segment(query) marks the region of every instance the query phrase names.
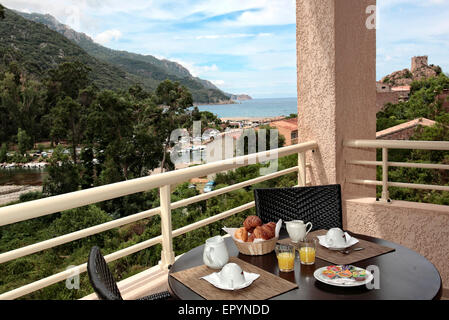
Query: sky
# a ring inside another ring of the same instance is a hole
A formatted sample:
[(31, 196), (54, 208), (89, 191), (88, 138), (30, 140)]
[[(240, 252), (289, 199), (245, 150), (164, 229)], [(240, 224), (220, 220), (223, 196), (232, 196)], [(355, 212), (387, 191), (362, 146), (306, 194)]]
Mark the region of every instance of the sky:
[[(85, 0), (0, 0), (5, 7), (27, 12), (48, 13), (77, 31), (86, 33), (97, 42), (109, 48), (145, 54), (178, 62), (187, 68), (194, 75), (211, 81), (224, 91), (239, 94), (248, 94), (255, 98), (296, 97), (296, 51), (295, 0)], [(411, 56), (429, 55), (429, 63), (441, 66), (445, 72), (449, 72), (449, 0), (378, 0), (377, 57), (377, 80), (394, 71), (410, 67)]]

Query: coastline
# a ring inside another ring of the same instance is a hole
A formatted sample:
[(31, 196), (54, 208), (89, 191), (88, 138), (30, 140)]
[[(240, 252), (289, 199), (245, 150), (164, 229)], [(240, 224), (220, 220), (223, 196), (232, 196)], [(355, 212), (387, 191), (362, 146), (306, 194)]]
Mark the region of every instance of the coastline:
[(244, 121), (263, 122), (269, 122), (281, 120), (286, 118), (286, 116), (274, 116), (272, 117), (222, 117), (219, 119), (223, 122), (230, 121)]
[(240, 103), (233, 100), (228, 100), (226, 101), (222, 101), (214, 103), (198, 103), (194, 102), (193, 105), (194, 106), (204, 106), (225, 105), (238, 104)]

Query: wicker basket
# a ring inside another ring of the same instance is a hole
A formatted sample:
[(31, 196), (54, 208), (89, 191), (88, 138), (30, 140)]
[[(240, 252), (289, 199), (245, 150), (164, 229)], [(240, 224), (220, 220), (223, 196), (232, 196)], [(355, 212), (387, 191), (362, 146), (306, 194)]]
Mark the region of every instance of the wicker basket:
[(240, 242), (233, 239), (236, 246), (241, 254), (255, 256), (260, 255), (264, 255), (270, 253), (275, 249), (278, 238), (276, 237), (269, 240), (254, 243), (252, 242)]

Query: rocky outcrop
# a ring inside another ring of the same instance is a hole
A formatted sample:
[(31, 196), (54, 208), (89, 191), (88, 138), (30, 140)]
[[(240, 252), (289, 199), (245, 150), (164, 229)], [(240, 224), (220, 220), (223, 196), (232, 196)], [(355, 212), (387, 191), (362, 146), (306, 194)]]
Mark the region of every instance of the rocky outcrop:
[(420, 80), (436, 76), (441, 73), (441, 67), (433, 65), (428, 65), (428, 56), (420, 56), (412, 58), (411, 69), (405, 69), (391, 73), (391, 74), (384, 77), (381, 81), (383, 83), (387, 83), (393, 87), (400, 86), (404, 86), (411, 85), (412, 81)]
[(252, 100), (252, 97), (246, 94), (242, 94), (238, 95), (231, 95), (231, 100), (245, 101), (246, 100)]

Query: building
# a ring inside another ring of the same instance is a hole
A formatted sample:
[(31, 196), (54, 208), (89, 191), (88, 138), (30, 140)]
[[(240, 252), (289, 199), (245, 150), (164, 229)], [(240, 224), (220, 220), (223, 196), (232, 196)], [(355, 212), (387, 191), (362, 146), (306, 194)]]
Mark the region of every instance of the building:
[(285, 145), (287, 146), (298, 143), (298, 118), (292, 118), (290, 119), (286, 119), (275, 121), (270, 122), (269, 126), (278, 129), (280, 135), (283, 135), (285, 138)]
[(438, 95), (436, 99), (440, 101), (442, 105), (443, 110), (444, 110), (447, 112), (449, 112), (449, 89), (444, 89), (442, 93)]
[(376, 133), (376, 139), (389, 140), (409, 140), (411, 136), (415, 133), (417, 128), (421, 126), (424, 127), (430, 127), (435, 125), (435, 121), (424, 118), (420, 118), (392, 127), (391, 127)]
[(409, 85), (397, 86), (393, 87), (386, 83), (380, 81), (376, 81), (376, 108), (377, 112), (382, 110), (385, 106), (385, 105), (389, 103), (394, 104), (405, 101), (409, 100), (410, 91), (411, 87)]

